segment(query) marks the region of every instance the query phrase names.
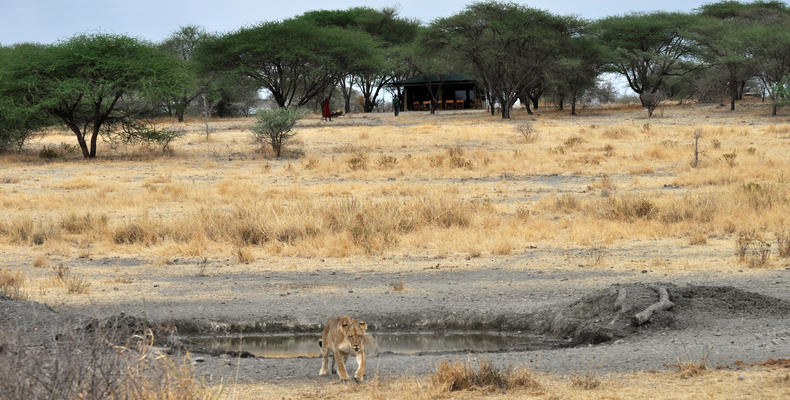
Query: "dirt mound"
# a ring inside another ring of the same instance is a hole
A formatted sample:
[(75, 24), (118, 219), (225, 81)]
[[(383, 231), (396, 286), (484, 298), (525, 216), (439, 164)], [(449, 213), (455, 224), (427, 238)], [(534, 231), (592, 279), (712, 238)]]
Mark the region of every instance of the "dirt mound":
[[(638, 283), (612, 286), (585, 296), (566, 306), (555, 306), (532, 315), (533, 331), (568, 338), (572, 345), (588, 343), (597, 344), (643, 332), (671, 329), (681, 329), (694, 325), (703, 325), (717, 319), (763, 317), (790, 318), (790, 302), (726, 286), (690, 286), (678, 287), (673, 284), (656, 282), (651, 284)], [(659, 302), (661, 287), (669, 294), (666, 309), (654, 305)], [(643, 321), (637, 315), (652, 307), (657, 308)]]

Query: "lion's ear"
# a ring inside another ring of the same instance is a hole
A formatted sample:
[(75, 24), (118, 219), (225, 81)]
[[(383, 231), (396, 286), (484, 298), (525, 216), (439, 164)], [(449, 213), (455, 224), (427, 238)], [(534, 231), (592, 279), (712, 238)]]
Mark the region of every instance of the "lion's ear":
[(359, 321), (359, 325), (363, 331), (366, 331), (367, 327), (366, 322), (364, 321)]

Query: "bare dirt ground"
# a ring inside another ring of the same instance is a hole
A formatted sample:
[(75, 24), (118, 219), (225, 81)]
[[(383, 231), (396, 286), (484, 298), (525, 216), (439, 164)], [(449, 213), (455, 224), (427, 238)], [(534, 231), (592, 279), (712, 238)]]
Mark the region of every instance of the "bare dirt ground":
[[(768, 118), (764, 107), (749, 104), (734, 114), (709, 106), (666, 107), (663, 117), (647, 120), (638, 109), (592, 111), (576, 119), (545, 109), (533, 117), (517, 114), (514, 122), (501, 122), (482, 113), (403, 114), (399, 119), (382, 115), (342, 118), (332, 124), (301, 121), (297, 158), (275, 160), (252, 150), (243, 131), (250, 121), (215, 122), (211, 139), (204, 140), (198, 123), (187, 125), (192, 132), (174, 146), (175, 156), (155, 156), (133, 149), (108, 150), (105, 159), (85, 163), (67, 154), (51, 163), (40, 160), (33, 151), (0, 159), (0, 206), (6, 218), (0, 221), (0, 261), (3, 269), (24, 272), (26, 297), (54, 308), (0, 309), (0, 324), (11, 327), (25, 318), (52, 322), (51, 311), (102, 319), (122, 313), (177, 327), (178, 333), (315, 332), (331, 317), (346, 314), (367, 320), (373, 334), (378, 331), (461, 329), (549, 333), (574, 340), (572, 332), (552, 332), (539, 322), (554, 318), (582, 298), (590, 305), (585, 323), (600, 324), (612, 285), (665, 283), (681, 289), (696, 286), (736, 288), (739, 292), (704, 290), (686, 298), (673, 288), (676, 306), (642, 328), (611, 336), (605, 343), (552, 349), (476, 354), (500, 366), (521, 365), (552, 374), (615, 373), (669, 369), (672, 364), (706, 357), (710, 367), (790, 357), (790, 260), (780, 256), (772, 239), (789, 226), (787, 183), (790, 134), (787, 117)], [(305, 235), (293, 221), (310, 220), (326, 203), (349, 200), (379, 204), (438, 193), (455, 201), (485, 203), (468, 210), (467, 222), (370, 233), (359, 239), (357, 225), (332, 231), (320, 221)], [(317, 376), (319, 358), (270, 359), (199, 355), (195, 367), (211, 383), (234, 381), (241, 384), (308, 385), (330, 382)], [(259, 218), (282, 218), (271, 228), (277, 240), (240, 244), (216, 226), (178, 229), (214, 217), (201, 211), (265, 199), (294, 208)], [(368, 361), (370, 371), (384, 378), (426, 375), (443, 359), (466, 360), (468, 353), (411, 356), (384, 354)], [(771, 259), (761, 265), (735, 256), (738, 233), (757, 228), (771, 244)], [(619, 208), (599, 213), (609, 199), (652, 199), (653, 215), (622, 216)], [(701, 126), (708, 132), (702, 169), (688, 168), (691, 131)], [(71, 294), (52, 275), (60, 268), (90, 284), (86, 291)], [(28, 217), (33, 228), (52, 220), (42, 243), (17, 233)], [(540, 133), (536, 143), (524, 144), (513, 127), (529, 120)], [(96, 227), (76, 228), (63, 221), (86, 214), (107, 219)], [(118, 234), (136, 220), (151, 238), (136, 242)], [(51, 133), (31, 146), (59, 146), (72, 138)], [(737, 152), (737, 165), (728, 165), (720, 153)], [(356, 169), (358, 155), (366, 156), (368, 167)], [(694, 209), (711, 208), (701, 217)]]

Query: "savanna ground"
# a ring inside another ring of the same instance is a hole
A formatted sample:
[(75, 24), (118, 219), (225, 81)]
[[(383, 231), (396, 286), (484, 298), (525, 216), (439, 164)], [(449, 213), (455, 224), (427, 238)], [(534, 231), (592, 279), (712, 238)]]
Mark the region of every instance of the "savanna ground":
[[(364, 316), (374, 329), (423, 327), (429, 316), (457, 314), (463, 319), (484, 321), (530, 311), (617, 283), (650, 280), (728, 285), (787, 300), (790, 264), (790, 120), (786, 114), (771, 119), (767, 105), (745, 104), (733, 113), (711, 105), (666, 106), (649, 120), (641, 109), (630, 107), (585, 110), (579, 117), (541, 108), (533, 117), (517, 112), (511, 122), (478, 111), (423, 113), (352, 115), (327, 123), (310, 116), (297, 125), (298, 134), (281, 160), (250, 144), (252, 119), (212, 120), (208, 137), (200, 120), (182, 126), (188, 133), (172, 145), (172, 154), (163, 155), (159, 149), (102, 145), (97, 160), (82, 161), (70, 133), (53, 130), (29, 142), (22, 153), (0, 156), (0, 240), (4, 292), (97, 318), (124, 312), (157, 320), (194, 320), (205, 326), (254, 330), (267, 322), (309, 328), (340, 312)], [(494, 391), (452, 392), (457, 398), (613, 398), (786, 397), (790, 392), (787, 366), (759, 364), (769, 359), (790, 358), (790, 331), (785, 318), (708, 324), (672, 344), (659, 336), (609, 345), (546, 351), (534, 362), (528, 353), (491, 355), (496, 365), (525, 365), (537, 383), (504, 386)], [(209, 377), (210, 384), (227, 383), (222, 395), (232, 398), (304, 397), (417, 398), (448, 396), (434, 373), (441, 357), (404, 360), (384, 357), (378, 363), (381, 375), (365, 385), (348, 386), (314, 378), (320, 362), (312, 358), (278, 373), (272, 360), (209, 360), (198, 372), (226, 370), (227, 375)], [(708, 369), (690, 376), (670, 365), (697, 362), (709, 352)], [(695, 131), (700, 132), (698, 166), (692, 166)], [(714, 365), (738, 368), (715, 370)]]

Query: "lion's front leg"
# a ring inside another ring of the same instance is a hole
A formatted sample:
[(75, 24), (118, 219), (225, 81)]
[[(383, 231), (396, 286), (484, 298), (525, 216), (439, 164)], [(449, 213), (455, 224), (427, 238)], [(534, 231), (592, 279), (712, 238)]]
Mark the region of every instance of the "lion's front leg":
[(365, 370), (365, 364), (366, 358), (365, 354), (363, 350), (357, 352), (356, 358), (358, 365), (358, 367), (355, 373), (355, 379), (360, 382), (362, 382), (364, 378)]
[(337, 371), (340, 379), (343, 380), (348, 380), (349, 378), (347, 373), (346, 366), (347, 355), (336, 349), (334, 352), (334, 361), (337, 367)]

